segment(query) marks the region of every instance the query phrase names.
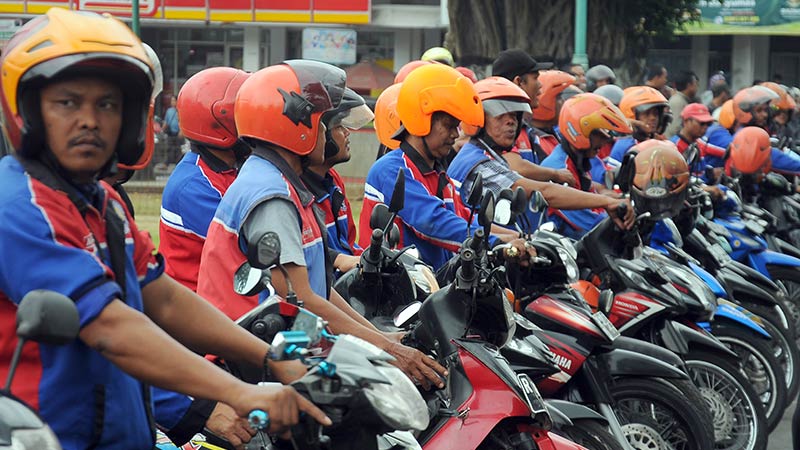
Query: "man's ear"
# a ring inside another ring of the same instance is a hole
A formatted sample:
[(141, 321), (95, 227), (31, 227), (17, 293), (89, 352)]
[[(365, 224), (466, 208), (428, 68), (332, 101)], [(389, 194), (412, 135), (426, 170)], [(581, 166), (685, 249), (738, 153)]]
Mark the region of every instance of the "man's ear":
[(517, 86), (521, 86), (521, 84), (523, 80), (521, 76), (515, 76), (513, 80), (512, 80)]

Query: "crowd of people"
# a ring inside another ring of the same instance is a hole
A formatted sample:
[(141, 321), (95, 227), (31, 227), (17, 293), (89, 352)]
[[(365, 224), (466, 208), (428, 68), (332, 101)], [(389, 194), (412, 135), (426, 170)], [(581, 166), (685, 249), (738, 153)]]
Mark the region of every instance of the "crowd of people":
[[(80, 311), (80, 338), (65, 346), (26, 345), (11, 392), (34, 407), (54, 430), (64, 448), (153, 448), (153, 422), (179, 444), (205, 428), (239, 445), (255, 433), (244, 419), (253, 408), (268, 411), (272, 432), (284, 432), (304, 412), (326, 425), (330, 419), (286, 385), (304, 373), (302, 364), (267, 360), (268, 346), (232, 322), (263, 300), (265, 295), (246, 297), (233, 292), (233, 274), (267, 231), (279, 234), (284, 272), (271, 270), (274, 289), (285, 296), (289, 281), (307, 308), (325, 319), (333, 333), (356, 335), (394, 356), (396, 365), (421, 387), (442, 386), (446, 370), (433, 359), (401, 343), (402, 334), (379, 331), (330, 288), (336, 276), (355, 267), (370, 237), (369, 214), (378, 203), (390, 203), (398, 170), (405, 172), (405, 205), (397, 217), (401, 247), (415, 245), (422, 259), (438, 270), (454, 255), (471, 223), (465, 196), (479, 173), (486, 192), (521, 187), (530, 196), (539, 191), (550, 206), (546, 215), (564, 235), (578, 237), (610, 213), (622, 228), (633, 224), (633, 207), (619, 218), (618, 208), (631, 202), (604, 184), (605, 173), (641, 142), (668, 139), (676, 153), (696, 144), (705, 163), (719, 170), (735, 170), (726, 150), (737, 134), (756, 126), (779, 138), (792, 137), (797, 127), (795, 91), (767, 82), (732, 93), (724, 84), (713, 84), (708, 105), (698, 102), (698, 78), (689, 72), (671, 77), (663, 66), (652, 66), (644, 85), (620, 88), (610, 67), (572, 65), (559, 71), (516, 48), (499, 53), (488, 77), (479, 80), (470, 69), (456, 68), (448, 50), (438, 47), (399, 71), (395, 84), (380, 94), (373, 112), (347, 84), (344, 70), (325, 63), (294, 59), (250, 73), (227, 67), (210, 67), (189, 78), (174, 101), (175, 116), (165, 120), (191, 143), (164, 187), (157, 252), (148, 234), (138, 229), (122, 187), (126, 173), (146, 165), (152, 156), (152, 100), (160, 75), (157, 63), (126, 25), (111, 17), (54, 9), (22, 26), (2, 51), (2, 98), (4, 131), (14, 154), (0, 160), (0, 254), (13, 255), (0, 265), (1, 375), (5, 375), (16, 341), (13, 331), (16, 306), (31, 289), (51, 289), (70, 297)], [(349, 133), (372, 122), (383, 149), (366, 177), (364, 205), (357, 224), (336, 165), (351, 159)], [(212, 355), (265, 367), (277, 383), (266, 387), (244, 384), (201, 356)], [(508, 243), (522, 265), (533, 250), (513, 231), (494, 225), (489, 242)], [(772, 170), (800, 173), (800, 161), (794, 153), (770, 149)], [(639, 195), (656, 202), (672, 191), (651, 189)]]

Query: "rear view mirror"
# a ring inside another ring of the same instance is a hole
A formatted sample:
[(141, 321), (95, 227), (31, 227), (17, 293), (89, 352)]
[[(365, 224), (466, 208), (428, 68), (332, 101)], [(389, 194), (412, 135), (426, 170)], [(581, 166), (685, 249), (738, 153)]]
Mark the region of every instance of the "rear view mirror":
[(18, 307), (16, 317), (17, 335), (20, 339), (29, 340), (51, 345), (63, 345), (72, 341), (77, 337), (79, 330), (79, 318), (77, 308), (71, 299), (57, 292), (45, 290), (34, 290), (25, 295)]
[(513, 195), (514, 195), (510, 189), (502, 189), (494, 206), (493, 223), (503, 226), (507, 226), (513, 223), (514, 218), (512, 205)]
[(544, 211), (547, 208), (548, 204), (541, 193), (539, 191), (535, 191), (531, 197), (529, 203), (529, 208), (532, 212), (536, 213)]
[(423, 303), (416, 301), (406, 306), (402, 309), (394, 316), (393, 321), (394, 325), (399, 328), (403, 328), (408, 325), (410, 321), (416, 317)]
[(683, 248), (683, 240), (681, 235), (674, 221), (670, 218), (666, 218), (661, 221), (667, 228), (671, 236), (674, 245), (679, 248)]
[(277, 233), (270, 231), (265, 233), (260, 237), (255, 246), (251, 246), (248, 250), (248, 261), (251, 266), (257, 269), (267, 269), (279, 263), (281, 248), (280, 239)]
[(374, 230), (378, 229), (382, 230), (385, 229), (391, 219), (392, 215), (388, 207), (384, 204), (380, 203), (375, 205), (370, 215), (370, 228)]
[(607, 315), (611, 311), (613, 304), (614, 295), (613, 291), (609, 289), (601, 290), (598, 300), (598, 310), (602, 312)]
[(390, 230), (387, 238), (387, 242), (390, 248), (396, 248), (400, 241), (400, 232), (399, 228), (397, 224), (393, 224)]
[(488, 238), (490, 231), (493, 218), (494, 218), (495, 206), (494, 196), (491, 192), (487, 192), (482, 199), (480, 210), (478, 216), (478, 222), (484, 229), (486, 238)]
[(629, 151), (623, 158), (622, 162), (616, 177), (616, 183), (622, 192), (626, 194), (630, 192), (631, 186), (635, 172), (635, 162), (634, 160), (638, 152), (634, 151)]
[(467, 202), (467, 206), (471, 208), (477, 208), (480, 204), (482, 199), (483, 193), (483, 187), (482, 176), (479, 172), (475, 178), (468, 195)]
[(244, 296), (252, 296), (266, 289), (266, 284), (269, 280), (269, 271), (253, 268), (248, 262), (244, 262), (237, 270), (234, 275), (233, 286), (233, 290), (238, 294)]
[(397, 175), (392, 193), (392, 197), (388, 208), (391, 213), (396, 213), (403, 209), (404, 205), (405, 187), (405, 172), (400, 168)]
[(519, 216), (525, 214), (527, 206), (528, 201), (528, 197), (526, 192), (522, 187), (518, 187), (515, 191), (512, 201), (512, 210), (515, 216)]
[(608, 189), (612, 190), (614, 189), (615, 179), (615, 174), (613, 170), (607, 170), (604, 174), (604, 186)]

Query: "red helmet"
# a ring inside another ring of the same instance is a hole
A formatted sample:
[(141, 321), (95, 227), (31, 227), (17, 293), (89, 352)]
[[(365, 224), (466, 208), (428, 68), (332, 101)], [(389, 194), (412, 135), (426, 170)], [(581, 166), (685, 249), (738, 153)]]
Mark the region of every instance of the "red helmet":
[(744, 126), (750, 124), (753, 120), (752, 109), (760, 104), (767, 104), (779, 98), (778, 94), (763, 86), (753, 86), (740, 90), (733, 98), (733, 110), (735, 119), (739, 125)]
[(631, 196), (638, 214), (650, 211), (652, 220), (656, 220), (676, 216), (682, 208), (688, 192), (687, 189), (690, 175), (687, 162), (679, 152), (675, 144), (669, 141), (650, 139), (634, 146), (631, 151), (639, 152), (634, 159), (635, 171), (631, 188)]
[(416, 68), (432, 64), (436, 64), (431, 61), (415, 60), (407, 63), (399, 69), (395, 77), (394, 84), (403, 82), (408, 75)]
[(742, 129), (738, 131), (731, 142), (726, 169), (729, 173), (734, 169), (741, 173), (746, 175), (769, 172), (771, 165), (771, 145), (769, 135), (765, 130), (759, 127), (751, 126)]
[(242, 70), (226, 67), (215, 67), (200, 71), (185, 82), (178, 95), (177, 102), (180, 130), (187, 139), (219, 149), (229, 149), (236, 143), (238, 139), (234, 114), (234, 105), (239, 88), (250, 75)]
[(781, 111), (789, 111), (790, 113), (794, 111), (796, 107), (796, 102), (783, 86), (773, 82), (764, 82), (759, 85), (768, 88), (778, 95), (778, 99), (774, 99), (770, 102), (773, 109)]
[(584, 150), (589, 149), (591, 145), (589, 137), (593, 131), (599, 131), (607, 134), (611, 131), (627, 134), (631, 133), (630, 125), (620, 110), (607, 99), (598, 95), (590, 93), (582, 93), (574, 96), (566, 101), (562, 107), (559, 118), (559, 130), (566, 141), (576, 150)]
[(344, 93), (346, 76), (344, 70), (325, 63), (308, 60), (290, 60), (284, 63), (264, 68), (254, 73), (242, 84), (237, 95), (234, 108), (234, 117), (239, 137), (255, 139), (273, 144), (299, 155), (308, 155), (315, 149), (319, 135), (321, 114), (339, 105)]
[(556, 105), (559, 94), (573, 84), (575, 80), (575, 76), (563, 71), (555, 70), (547, 70), (540, 72), (538, 79), (542, 86), (541, 87), (538, 106), (533, 111), (533, 119), (540, 121), (553, 121), (556, 117)]
[(466, 67), (460, 66), (454, 68), (463, 75), (469, 79), (474, 83), (478, 82), (478, 80), (476, 74), (470, 69)]

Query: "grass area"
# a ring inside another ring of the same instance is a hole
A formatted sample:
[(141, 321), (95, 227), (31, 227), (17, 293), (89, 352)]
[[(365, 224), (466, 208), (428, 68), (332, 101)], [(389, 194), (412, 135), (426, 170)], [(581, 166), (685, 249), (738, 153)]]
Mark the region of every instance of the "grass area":
[[(128, 192), (134, 207), (138, 227), (149, 232), (157, 249), (160, 241), (158, 232), (160, 217), (161, 194), (150, 192), (139, 192), (134, 189), (128, 190)], [(360, 213), (362, 208), (363, 190), (363, 185), (359, 186), (347, 186), (348, 198), (350, 202), (353, 216), (357, 229)]]

